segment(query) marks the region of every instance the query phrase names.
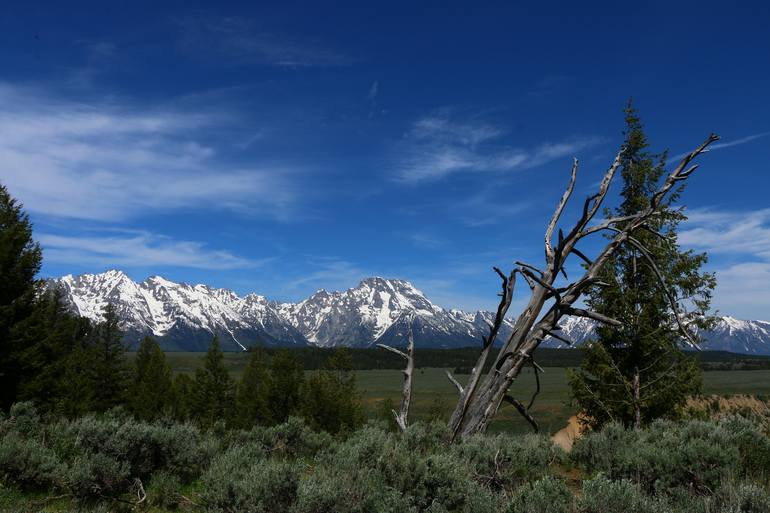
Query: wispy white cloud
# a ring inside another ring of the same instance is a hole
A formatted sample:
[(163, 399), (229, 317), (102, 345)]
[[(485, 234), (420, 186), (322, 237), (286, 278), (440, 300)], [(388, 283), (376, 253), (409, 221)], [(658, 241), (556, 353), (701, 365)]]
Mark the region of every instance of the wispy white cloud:
[(417, 248), (430, 250), (445, 246), (447, 242), (443, 239), (433, 234), (426, 230), (420, 230), (406, 235), (406, 238)]
[(747, 262), (716, 269), (718, 284), (714, 299), (714, 306), (723, 314), (727, 314), (746, 319), (770, 321), (770, 298), (768, 294), (770, 287), (770, 262)]
[(65, 81), (68, 86), (77, 89), (88, 89), (92, 88), (97, 78), (114, 63), (118, 52), (115, 44), (109, 41), (86, 41), (81, 42), (84, 52), (84, 62), (82, 65), (70, 68), (68, 75)]
[(285, 286), (287, 292), (309, 289), (343, 290), (354, 286), (361, 280), (373, 274), (365, 270), (357, 264), (337, 257), (311, 257), (305, 262), (303, 272), (293, 279), (287, 281)]
[(183, 48), (195, 53), (196, 56), (213, 54), (219, 58), (223, 58), (240, 63), (263, 63), (288, 68), (338, 66), (350, 64), (356, 60), (349, 56), (335, 50), (321, 42), (304, 37), (261, 30), (259, 25), (253, 20), (241, 17), (191, 16), (178, 20), (181, 31), (181, 44)]
[(371, 85), (369, 90), (367, 94), (367, 99), (371, 102), (373, 102), (377, 98), (379, 91), (379, 81), (374, 81)]
[(405, 155), (398, 163), (397, 177), (400, 181), (414, 183), (441, 179), (454, 173), (471, 172), (509, 171), (536, 167), (562, 157), (573, 155), (580, 150), (602, 143), (604, 138), (592, 136), (575, 138), (555, 143), (544, 143), (531, 148), (513, 148), (498, 144), (506, 131), (492, 124), (475, 121), (459, 121), (451, 117), (445, 110), (435, 115), (424, 117), (416, 121), (404, 137), (399, 153)]
[(765, 137), (770, 136), (770, 131), (765, 132), (747, 136), (739, 139), (734, 140), (721, 143), (717, 143), (709, 147), (713, 150), (725, 148), (745, 144), (751, 142), (757, 139)]
[(752, 319), (770, 319), (770, 235), (770, 208), (747, 212), (708, 210), (697, 210), (689, 213), (688, 227), (680, 232), (679, 241), (684, 246), (706, 251), (724, 262), (711, 267), (716, 271), (718, 283), (713, 305), (724, 313)]
[(123, 233), (110, 235), (67, 236), (43, 233), (36, 237), (43, 248), (46, 261), (66, 264), (93, 265), (99, 267), (115, 266), (128, 268), (138, 267), (171, 266), (215, 270), (223, 270), (260, 267), (271, 259), (252, 260), (236, 256), (228, 251), (208, 249), (205, 245), (199, 242), (179, 240), (146, 232), (137, 232), (132, 234)]
[(232, 167), (218, 159), (217, 148), (197, 142), (207, 130), (215, 130), (224, 120), (218, 113), (204, 114), (153, 108), (140, 109), (135, 106), (112, 102), (85, 104), (53, 97), (43, 92), (0, 83), (0, 179), (31, 211), (58, 217), (114, 221), (129, 219), (155, 211), (190, 208), (230, 209), (288, 218), (297, 195), (290, 170), (268, 167)]
[[(750, 143), (758, 139), (770, 136), (770, 131), (767, 131), (747, 136), (742, 138), (713, 144), (709, 146), (709, 151), (717, 150)], [(685, 156), (690, 152), (684, 152), (670, 157), (670, 160), (679, 160)]]
[(682, 230), (679, 237), (680, 242), (685, 246), (704, 249), (710, 253), (721, 254), (738, 254), (770, 261), (770, 208), (746, 212), (729, 212), (713, 210), (696, 210), (689, 213), (689, 220), (686, 229)]
[(471, 195), (453, 205), (450, 213), (466, 226), (475, 227), (492, 225), (509, 221), (510, 217), (519, 214), (529, 208), (530, 204), (524, 201), (514, 202), (505, 199), (501, 200), (492, 190), (482, 190)]

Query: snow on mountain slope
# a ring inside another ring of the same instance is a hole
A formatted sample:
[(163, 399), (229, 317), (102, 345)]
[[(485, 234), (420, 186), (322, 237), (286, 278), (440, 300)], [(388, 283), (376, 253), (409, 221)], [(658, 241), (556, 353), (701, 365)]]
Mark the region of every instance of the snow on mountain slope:
[(739, 320), (729, 316), (720, 317), (714, 329), (700, 334), (706, 342), (702, 345), (704, 349), (721, 350), (738, 353), (757, 354), (770, 354), (770, 322), (758, 320), (753, 321)]
[[(479, 346), (494, 318), (494, 312), (466, 312), (456, 309), (447, 310), (431, 303), (423, 293), (407, 281), (374, 277), (363, 280), (356, 287), (340, 292), (319, 291), (299, 303), (276, 303), (254, 293), (241, 298), (230, 290), (173, 282), (158, 276), (151, 277), (138, 284), (120, 271), (113, 270), (100, 274), (69, 275), (50, 282), (61, 287), (75, 312), (97, 321), (107, 303), (113, 303), (123, 321), (127, 340), (134, 344), (144, 335), (153, 334), (167, 349), (200, 350), (207, 347), (213, 333), (219, 334), (225, 348), (236, 351), (257, 343), (272, 346), (300, 346), (310, 344), (325, 347), (339, 346), (366, 347), (379, 343), (403, 346), (410, 327), (418, 347), (456, 347)], [(770, 354), (770, 323), (763, 321), (743, 321), (728, 317), (719, 318), (716, 329), (701, 334), (704, 340), (703, 348), (755, 354)], [(561, 335), (579, 345), (594, 335), (594, 323), (586, 318), (566, 317), (561, 320)], [(512, 322), (507, 320), (498, 337), (498, 342), (505, 340), (511, 332)], [(545, 339), (544, 347), (565, 347), (559, 340)]]
[(87, 274), (75, 277), (69, 275), (55, 281), (62, 288), (76, 312), (93, 320), (100, 319), (104, 308), (109, 302), (114, 304), (127, 332), (127, 339), (133, 343), (145, 335), (152, 335), (166, 342), (166, 346), (177, 346), (181, 349), (196, 349), (207, 346), (214, 332), (221, 337), (224, 346), (230, 349), (243, 349), (258, 342), (267, 345), (306, 345), (304, 337), (281, 317), (264, 297), (253, 294), (240, 298), (231, 290), (211, 288), (205, 285), (192, 285), (176, 283), (156, 275), (137, 284), (120, 271), (111, 270), (101, 274)]
[[(457, 318), (431, 302), (411, 284), (405, 281), (372, 277), (364, 280), (356, 287), (343, 292), (328, 292), (322, 289), (301, 303), (280, 305), (279, 309), (286, 319), (300, 331), (311, 343), (324, 347), (340, 345), (362, 347), (371, 345), (383, 337), (394, 324), (407, 317), (421, 320), (420, 323), (431, 327), (423, 329), (422, 338), (428, 337), (428, 332), (435, 337), (425, 343), (436, 346), (454, 345), (474, 336), (471, 323)], [(416, 342), (422, 336), (416, 332)]]

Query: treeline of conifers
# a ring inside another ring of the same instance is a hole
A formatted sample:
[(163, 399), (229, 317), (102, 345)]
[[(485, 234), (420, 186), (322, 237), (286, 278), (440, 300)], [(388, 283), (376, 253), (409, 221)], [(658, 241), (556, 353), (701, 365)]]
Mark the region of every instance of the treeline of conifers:
[(95, 323), (69, 313), (59, 293), (51, 291), (38, 299), (30, 315), (14, 330), (22, 348), (16, 353), (15, 388), (11, 402), (32, 401), (41, 413), (74, 418), (87, 413), (99, 413), (118, 408), (123, 409), (142, 421), (168, 418), (180, 421), (190, 420), (204, 428), (218, 426), (247, 429), (255, 425), (270, 426), (284, 422), (291, 416), (301, 417), (314, 429), (335, 433), (355, 429), (364, 421), (350, 353), (345, 350), (326, 351), (315, 372), (307, 375), (299, 353), (285, 349), (266, 352), (256, 347), (249, 351), (245, 368), (239, 380), (233, 379), (226, 368), (219, 340), (214, 336), (207, 353), (201, 355), (202, 362), (193, 374), (173, 373), (157, 341), (150, 337), (142, 339), (134, 358), (129, 358), (120, 325), (118, 313), (111, 304), (106, 307), (102, 321)]
[[(479, 346), (447, 349), (429, 348), (418, 348), (415, 352), (415, 368), (439, 368), (454, 369), (454, 374), (468, 374), (479, 355)], [(751, 370), (770, 369), (770, 356), (744, 355), (722, 351), (699, 351), (694, 354), (702, 370)], [(388, 351), (373, 348), (347, 348), (354, 370), (403, 369), (404, 364), (403, 358)], [(539, 348), (536, 355), (538, 364), (544, 367), (578, 367), (584, 358), (584, 353), (579, 349)], [(302, 364), (305, 370), (315, 370), (322, 369), (330, 355), (335, 349), (312, 347), (290, 348)], [(286, 349), (269, 347), (262, 349), (268, 359)], [(490, 358), (486, 366), (488, 371), (493, 363)]]

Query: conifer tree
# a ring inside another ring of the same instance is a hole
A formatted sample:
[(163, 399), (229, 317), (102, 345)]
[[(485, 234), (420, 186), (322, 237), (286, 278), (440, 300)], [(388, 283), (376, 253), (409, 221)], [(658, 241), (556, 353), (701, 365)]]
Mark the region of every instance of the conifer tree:
[[(17, 400), (32, 400), (40, 411), (66, 414), (70, 408), (62, 406), (65, 399), (71, 392), (71, 384), (65, 383), (65, 378), (70, 372), (69, 367), (75, 364), (72, 353), (79, 353), (85, 345), (91, 330), (91, 324), (87, 319), (73, 315), (68, 310), (62, 299), (61, 291), (57, 289), (42, 294), (36, 301), (31, 315), (15, 325), (12, 331), (14, 338), (20, 345), (18, 361), (22, 374)], [(88, 407), (88, 400), (84, 397), (84, 406)], [(81, 378), (87, 378), (90, 373), (86, 373)]]
[(204, 426), (211, 426), (219, 421), (230, 422), (234, 404), (234, 383), (224, 364), (224, 358), (218, 337), (215, 335), (204, 358), (204, 366), (196, 370), (195, 378), (192, 391), (192, 408), (191, 415)]
[(172, 415), (174, 419), (182, 421), (190, 420), (193, 406), (193, 399), (194, 379), (187, 374), (180, 373), (174, 376), (172, 386), (171, 405)]
[(286, 421), (288, 417), (300, 413), (300, 395), (304, 381), (304, 371), (301, 361), (289, 350), (284, 349), (276, 352), (271, 360), (270, 377), (269, 408), (273, 421), (280, 423)]
[(271, 421), (269, 395), (271, 387), (270, 378), (264, 363), (265, 353), (258, 347), (250, 348), (250, 357), (237, 388), (236, 401), (237, 423), (239, 427), (247, 429), (255, 425), (269, 425)]
[(136, 355), (134, 372), (132, 385), (130, 391), (129, 404), (132, 412), (140, 419), (149, 420), (158, 418), (167, 413), (171, 405), (172, 395), (172, 382), (171, 371), (166, 361), (165, 355), (158, 344), (152, 337), (146, 336), (141, 342)]
[(309, 426), (314, 429), (335, 433), (353, 430), (361, 425), (363, 421), (363, 415), (357, 390), (350, 352), (343, 348), (336, 350), (328, 359), (321, 370), (310, 377), (305, 383), (302, 394), (302, 414)]
[(122, 340), (123, 333), (120, 327), (120, 320), (114, 305), (110, 303), (105, 306), (102, 321), (95, 327), (91, 349), (94, 380), (93, 407), (96, 411), (104, 411), (124, 403), (128, 384), (129, 370), (126, 359), (126, 347)]
[(21, 346), (13, 339), (11, 331), (14, 325), (29, 315), (33, 306), (36, 287), (35, 277), (41, 267), (42, 255), (39, 245), (33, 240), (31, 222), (19, 203), (12, 197), (4, 186), (0, 185), (0, 408), (6, 409), (15, 401), (20, 377), (20, 369), (17, 352)]
[[(659, 283), (658, 271), (682, 310), (685, 306), (690, 312), (690, 322), (700, 327), (708, 327), (712, 320), (706, 316), (715, 284), (715, 275), (700, 271), (708, 256), (682, 250), (677, 243), (677, 228), (686, 218), (683, 212), (669, 207), (682, 193), (683, 186), (669, 196), (659, 215), (651, 221), (649, 230), (640, 229), (631, 234), (648, 251), (657, 271), (633, 244), (620, 248), (602, 270), (601, 281), (607, 285), (591, 289), (587, 302), (591, 310), (621, 321), (622, 327), (597, 325), (596, 340), (584, 346), (585, 357), (580, 369), (569, 376), (572, 394), (591, 427), (598, 428), (612, 419), (629, 426), (641, 426), (659, 417), (676, 415), (689, 395), (699, 392), (701, 384), (698, 366), (694, 359), (683, 352), (680, 342), (682, 338), (674, 318), (670, 300)], [(623, 181), (622, 202), (614, 212), (606, 212), (607, 217), (632, 215), (647, 208), (665, 170), (666, 154), (654, 155), (648, 151), (649, 144), (636, 111), (630, 101), (625, 111), (626, 130), (621, 172)]]

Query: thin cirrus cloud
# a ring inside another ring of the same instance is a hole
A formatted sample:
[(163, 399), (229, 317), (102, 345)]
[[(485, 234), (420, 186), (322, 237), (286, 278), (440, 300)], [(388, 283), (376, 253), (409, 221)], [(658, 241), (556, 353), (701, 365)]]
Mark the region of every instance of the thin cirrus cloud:
[[(770, 136), (770, 131), (750, 135), (737, 139), (729, 141), (713, 144), (709, 147), (709, 151), (717, 150), (731, 147), (746, 144), (765, 137)], [(670, 157), (670, 160), (678, 160), (689, 154), (689, 152), (684, 152)]]
[(265, 215), (278, 219), (290, 217), (296, 197), (292, 170), (263, 167), (233, 167), (217, 158), (217, 148), (196, 142), (225, 120), (218, 114), (197, 114), (157, 109), (139, 109), (133, 106), (114, 103), (81, 103), (52, 97), (42, 92), (0, 83), (0, 159), (3, 163), (2, 182), (30, 211), (58, 218), (110, 221), (123, 221), (149, 213), (205, 206)]
[(47, 261), (59, 263), (81, 265), (86, 264), (101, 267), (111, 266), (132, 267), (143, 267), (166, 266), (215, 270), (224, 270), (260, 267), (272, 259), (251, 260), (239, 257), (227, 251), (208, 249), (203, 243), (173, 239), (146, 232), (139, 232), (132, 234), (101, 236), (66, 236), (44, 233), (36, 237), (44, 249), (44, 255)]
[(754, 319), (770, 319), (770, 296), (767, 291), (770, 290), (770, 208), (748, 212), (705, 210), (697, 210), (689, 213), (688, 228), (680, 232), (679, 241), (684, 246), (707, 251), (714, 261), (719, 258), (722, 262), (712, 266), (717, 274), (717, 292), (715, 296), (715, 306), (725, 313), (740, 312), (743, 317)]
[(321, 288), (329, 290), (342, 290), (355, 286), (358, 282), (373, 273), (365, 270), (357, 264), (340, 257), (309, 257), (305, 263), (309, 271), (304, 270), (300, 276), (285, 282), (284, 287), (284, 292), (295, 292), (300, 290), (311, 291)]
[(181, 30), (179, 42), (182, 49), (196, 56), (209, 55), (233, 64), (245, 64), (260, 63), (282, 67), (293, 68), (342, 66), (356, 62), (351, 57), (335, 50), (319, 41), (315, 41), (302, 37), (262, 30), (256, 22), (248, 18), (237, 17), (195, 16), (179, 19), (178, 24)]
[(603, 142), (605, 138), (593, 136), (575, 138), (555, 143), (544, 143), (531, 148), (509, 148), (498, 143), (506, 131), (497, 126), (477, 121), (458, 121), (443, 113), (421, 118), (415, 122), (405, 136), (399, 151), (406, 156), (398, 162), (396, 176), (400, 182), (415, 183), (439, 180), (453, 174), (476, 172), (496, 172), (533, 168)]

